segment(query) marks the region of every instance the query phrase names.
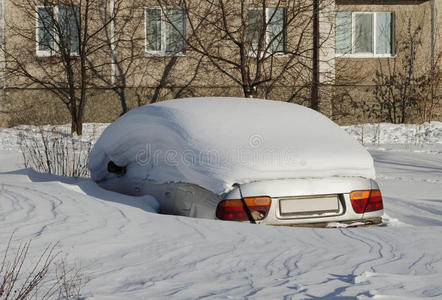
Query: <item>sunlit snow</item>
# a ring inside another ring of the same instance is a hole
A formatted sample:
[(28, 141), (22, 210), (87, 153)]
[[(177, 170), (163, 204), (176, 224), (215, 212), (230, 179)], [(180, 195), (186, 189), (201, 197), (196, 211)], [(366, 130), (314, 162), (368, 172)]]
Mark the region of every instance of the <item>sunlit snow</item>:
[[(363, 142), (373, 156), (378, 182), (383, 193), (385, 209), (384, 226), (364, 228), (307, 228), (275, 227), (162, 215), (154, 213), (157, 203), (152, 197), (130, 197), (102, 190), (91, 180), (58, 177), (23, 169), (20, 164), (21, 157), (17, 147), (17, 129), (0, 129), (0, 254), (2, 254), (12, 231), (16, 230), (14, 243), (33, 238), (29, 257), (36, 259), (49, 242), (59, 241), (69, 263), (79, 265), (89, 279), (81, 294), (87, 299), (149, 299), (158, 298), (183, 299), (212, 298), (241, 299), (245, 297), (267, 299), (399, 299), (442, 298), (442, 158), (441, 123), (435, 122), (426, 127), (425, 138), (410, 142), (410, 137), (416, 137), (417, 126), (383, 125), (379, 142), (368, 139)], [(359, 140), (362, 127), (354, 126), (346, 129)], [(365, 127), (364, 138), (375, 132), (376, 123)], [(86, 125), (86, 133), (92, 132), (92, 125)]]

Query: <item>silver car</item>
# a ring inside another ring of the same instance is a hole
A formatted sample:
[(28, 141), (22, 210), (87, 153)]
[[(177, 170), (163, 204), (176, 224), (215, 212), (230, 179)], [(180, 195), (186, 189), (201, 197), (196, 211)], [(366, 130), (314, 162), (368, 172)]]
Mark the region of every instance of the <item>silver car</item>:
[(130, 195), (152, 195), (159, 201), (161, 213), (215, 219), (275, 225), (331, 226), (353, 226), (378, 224), (382, 223), (383, 207), (382, 196), (374, 177), (373, 161), (369, 153), (334, 123), (319, 113), (298, 105), (266, 100), (231, 98), (192, 98), (167, 101), (138, 108), (121, 117), (107, 128), (91, 151), (89, 163), (92, 178), (103, 188)]

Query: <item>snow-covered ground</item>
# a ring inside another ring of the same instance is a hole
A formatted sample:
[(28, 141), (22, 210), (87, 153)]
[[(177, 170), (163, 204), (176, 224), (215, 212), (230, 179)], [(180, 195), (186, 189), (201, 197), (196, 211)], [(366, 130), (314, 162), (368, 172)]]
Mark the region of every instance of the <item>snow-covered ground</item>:
[[(435, 122), (418, 126), (406, 125), (372, 124), (344, 128), (366, 146), (374, 158), (378, 181), (384, 196), (386, 226), (365, 228), (308, 228), (274, 227), (171, 216), (155, 214), (156, 202), (150, 197), (134, 198), (102, 190), (91, 181), (57, 177), (23, 169), (18, 148), (17, 129), (0, 129), (0, 257), (12, 232), (16, 228), (15, 241), (32, 239), (30, 258), (35, 259), (49, 242), (59, 241), (68, 261), (80, 265), (89, 280), (82, 293), (88, 299), (141, 299), (164, 298), (187, 299), (205, 298), (314, 299), (416, 299), (426, 298), (442, 299), (442, 123)], [(106, 125), (86, 126), (86, 132), (101, 131)]]

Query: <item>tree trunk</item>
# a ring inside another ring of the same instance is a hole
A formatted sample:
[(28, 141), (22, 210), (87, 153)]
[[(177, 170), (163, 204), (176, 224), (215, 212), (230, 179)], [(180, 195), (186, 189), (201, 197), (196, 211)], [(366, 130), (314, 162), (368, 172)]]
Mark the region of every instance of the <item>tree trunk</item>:
[(75, 102), (74, 100), (73, 102), (71, 97), (69, 105), (69, 109), (71, 117), (71, 134), (73, 134), (77, 132), (77, 128), (76, 115), (77, 115)]
[(312, 52), (313, 50), (312, 57), (312, 76), (311, 97), (311, 108), (319, 112), (319, 33), (319, 0), (313, 0), (313, 47)]
[(82, 134), (82, 130), (83, 114), (79, 107), (77, 107), (76, 103), (76, 99), (70, 104), (71, 122), (71, 134), (75, 134), (80, 135)]
[(156, 103), (159, 99), (161, 90), (165, 87), (167, 83), (168, 77), (177, 61), (177, 56), (173, 56), (166, 65), (163, 72), (161, 79), (157, 87), (155, 88), (154, 93), (152, 99), (149, 103)]
[(81, 116), (77, 113), (76, 109), (72, 109), (74, 110), (71, 110), (71, 134), (82, 135), (82, 116)]
[(73, 116), (71, 116), (71, 134), (73, 134), (77, 132), (77, 125), (75, 121)]
[(120, 116), (124, 114), (128, 111), (126, 102), (125, 93), (125, 89), (123, 88), (121, 88), (119, 93), (121, 105), (122, 107), (122, 112)]
[(77, 118), (77, 123), (76, 128), (77, 126), (77, 132), (76, 130), (77, 135), (82, 135), (82, 131), (83, 119), (83, 114), (80, 114)]
[(247, 84), (243, 84), (242, 88), (243, 88), (244, 97), (247, 98), (257, 98), (258, 96), (258, 90), (256, 86), (251, 86)]

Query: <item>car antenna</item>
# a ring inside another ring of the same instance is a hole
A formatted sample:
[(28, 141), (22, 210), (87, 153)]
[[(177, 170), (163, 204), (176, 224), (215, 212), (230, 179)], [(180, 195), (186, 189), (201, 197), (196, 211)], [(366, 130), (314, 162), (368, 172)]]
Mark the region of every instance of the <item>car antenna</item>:
[(236, 183), (234, 183), (233, 186), (238, 188), (239, 190), (241, 200), (243, 205), (243, 209), (244, 209), (251, 224), (256, 224), (256, 222), (251, 213), (244, 199), (241, 189), (240, 184)]

